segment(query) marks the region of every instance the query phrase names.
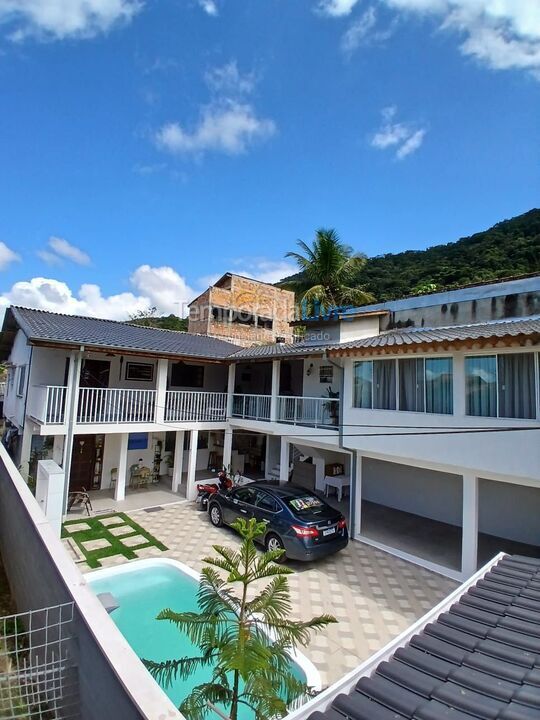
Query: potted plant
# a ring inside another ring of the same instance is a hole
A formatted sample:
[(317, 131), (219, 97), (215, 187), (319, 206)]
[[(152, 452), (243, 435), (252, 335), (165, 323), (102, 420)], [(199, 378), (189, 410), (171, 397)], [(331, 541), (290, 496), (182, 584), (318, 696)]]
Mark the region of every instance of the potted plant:
[(172, 476), (173, 472), (174, 459), (172, 453), (168, 453), (163, 456), (162, 462), (164, 465), (166, 469), (166, 473), (168, 476)]
[(327, 387), (327, 395), (330, 399), (324, 403), (324, 407), (328, 412), (330, 419), (332, 425), (337, 425), (339, 421), (339, 404), (338, 400), (339, 396), (339, 391), (333, 391), (331, 387)]

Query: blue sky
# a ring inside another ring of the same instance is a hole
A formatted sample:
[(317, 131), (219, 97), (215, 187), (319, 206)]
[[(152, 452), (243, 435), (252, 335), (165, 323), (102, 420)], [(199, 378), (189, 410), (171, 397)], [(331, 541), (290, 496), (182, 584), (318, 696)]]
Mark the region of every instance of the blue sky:
[(274, 282), (294, 268), (283, 256), (299, 238), (309, 241), (318, 226), (335, 227), (345, 242), (370, 255), (449, 242), (539, 205), (540, 3), (535, 0), (95, 0), (0, 0), (0, 305), (13, 303), (120, 319), (151, 305), (172, 313), (224, 271), (231, 270)]

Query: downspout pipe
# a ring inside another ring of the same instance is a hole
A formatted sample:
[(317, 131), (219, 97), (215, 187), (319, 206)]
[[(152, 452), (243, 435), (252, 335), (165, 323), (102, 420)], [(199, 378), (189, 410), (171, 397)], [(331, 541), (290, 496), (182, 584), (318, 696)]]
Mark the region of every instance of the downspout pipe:
[(78, 403), (78, 389), (79, 389), (82, 355), (84, 351), (84, 346), (80, 346), (79, 350), (73, 355), (73, 366), (70, 380), (69, 405), (67, 409), (67, 428), (63, 456), (64, 484), (63, 511), (65, 515), (67, 511), (70, 477), (73, 447), (74, 433)]

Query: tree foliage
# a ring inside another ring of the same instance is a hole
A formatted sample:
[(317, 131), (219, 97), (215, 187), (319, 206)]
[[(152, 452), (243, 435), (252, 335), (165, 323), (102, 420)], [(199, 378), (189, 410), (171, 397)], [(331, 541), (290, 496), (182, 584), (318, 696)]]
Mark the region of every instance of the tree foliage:
[(375, 299), (355, 283), (355, 279), (366, 263), (366, 257), (359, 253), (354, 253), (353, 249), (341, 242), (335, 230), (322, 228), (317, 231), (311, 247), (301, 240), (296, 243), (303, 252), (287, 252), (285, 257), (291, 257), (296, 261), (301, 272), (296, 277), (284, 282), (283, 286), (295, 292), (306, 313), (311, 314), (319, 308), (323, 310), (345, 305), (362, 305)]
[(157, 328), (182, 331), (186, 332), (188, 329), (188, 322), (187, 318), (181, 318), (172, 314), (165, 316), (158, 316), (156, 307), (153, 306), (146, 310), (141, 310), (131, 314), (128, 323), (139, 325), (146, 327), (153, 327)]
[(312, 631), (316, 631), (337, 620), (329, 615), (322, 615), (307, 621), (291, 620), (292, 607), (287, 576), (294, 571), (277, 563), (283, 550), (260, 553), (255, 548), (254, 539), (265, 532), (265, 523), (241, 518), (232, 525), (242, 536), (242, 546), (237, 550), (222, 546), (213, 546), (217, 556), (203, 559), (207, 566), (202, 570), (198, 594), (199, 612), (176, 612), (171, 609), (162, 610), (157, 619), (172, 623), (199, 648), (199, 655), (158, 662), (145, 660), (145, 666), (164, 687), (170, 685), (176, 677), (187, 679), (199, 668), (208, 669), (208, 681), (195, 687), (178, 708), (190, 720), (202, 720), (210, 714), (212, 705), (220, 707), (231, 720), (237, 720), (240, 707), (247, 707), (252, 711), (254, 720), (267, 720), (283, 717), (291, 703), (309, 693), (309, 688), (291, 672), (290, 653), (300, 645), (307, 646)]
[[(533, 273), (540, 272), (540, 209), (534, 209), (526, 213), (499, 223), (487, 230), (448, 244), (434, 246), (422, 251), (407, 251), (368, 258), (349, 280), (352, 287), (360, 287), (374, 296), (379, 302), (429, 292), (440, 291), (474, 283), (479, 283)], [(288, 285), (307, 281), (303, 272), (281, 282)]]

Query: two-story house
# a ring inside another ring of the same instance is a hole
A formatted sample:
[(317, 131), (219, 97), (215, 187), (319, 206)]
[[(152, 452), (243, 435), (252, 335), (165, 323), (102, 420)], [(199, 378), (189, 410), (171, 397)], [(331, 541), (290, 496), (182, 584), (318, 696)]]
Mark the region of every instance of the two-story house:
[(538, 276), (342, 311), (304, 321), (308, 331), (303, 342), (240, 347), (216, 338), (20, 308), (7, 310), (2, 337), (3, 357), (10, 362), (5, 404), (9, 438), (24, 472), (44, 445), (67, 473), (66, 491), (82, 486), (103, 490), (121, 502), (142, 465), (155, 482), (168, 483), (170, 492), (194, 499), (197, 481), (221, 463), (248, 476), (295, 483), (324, 492), (348, 514), (351, 536), (454, 577), (469, 576), (479, 563), (500, 549), (533, 553), (540, 542), (538, 519), (540, 511), (540, 280)]

